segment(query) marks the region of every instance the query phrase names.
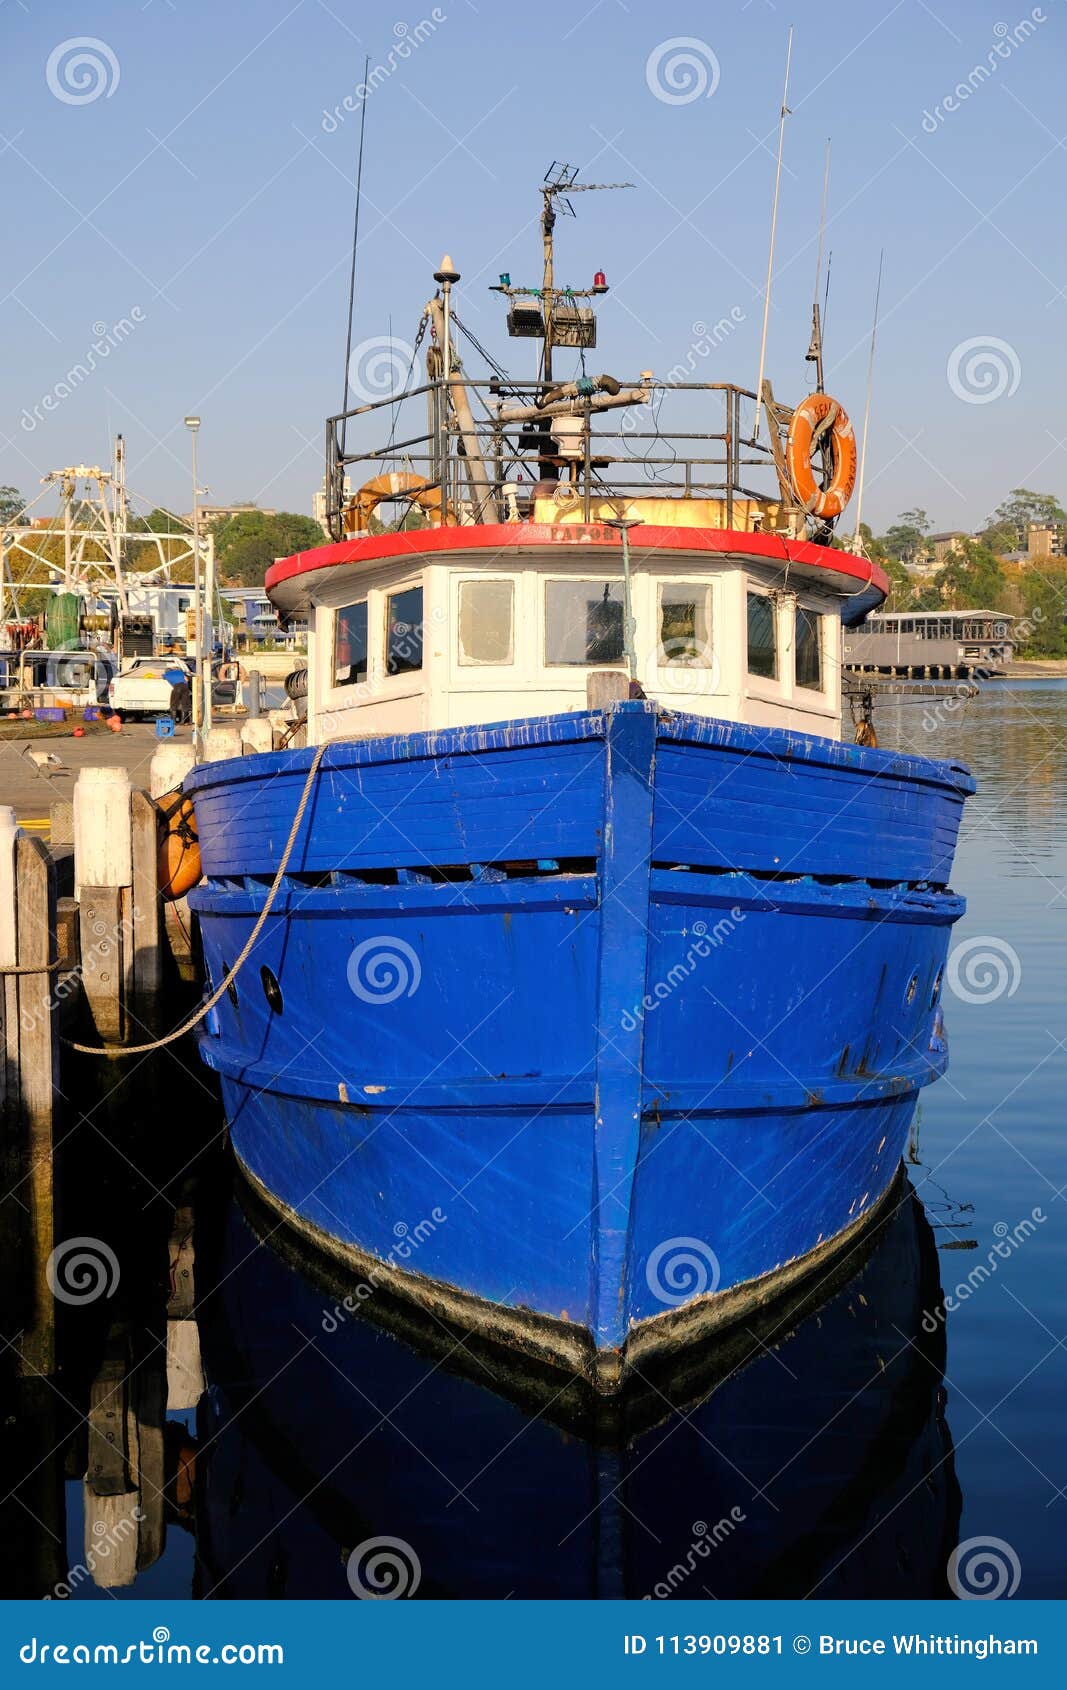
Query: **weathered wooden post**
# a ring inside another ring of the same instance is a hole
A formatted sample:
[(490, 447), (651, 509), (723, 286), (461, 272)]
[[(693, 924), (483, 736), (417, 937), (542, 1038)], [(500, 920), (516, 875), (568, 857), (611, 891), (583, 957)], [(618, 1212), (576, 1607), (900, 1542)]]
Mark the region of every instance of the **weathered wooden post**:
[(131, 790), (127, 771), (115, 768), (86, 768), (79, 773), (74, 792), (75, 889), (79, 907), (83, 994), (100, 1041), (118, 1044), (126, 1036), (133, 984), (133, 860)]
[(131, 848), (133, 959), (133, 995), (138, 1007), (138, 1014), (151, 1007), (160, 989), (162, 977), (162, 957), (159, 911), (158, 836), (156, 807), (146, 791), (134, 790), (131, 794)]
[(53, 962), (56, 921), (56, 892), (54, 868), (42, 842), (18, 830), (13, 809), (0, 808), (0, 1018), (3, 1023), (3, 1065), (0, 1077), (3, 1148), (3, 1190), (0, 1202), (5, 1254), (12, 1253), (13, 1277), (23, 1290), (19, 1309), (21, 1370), (28, 1374), (49, 1375), (55, 1371), (54, 1303), (48, 1273), (55, 1228), (53, 1160), (54, 1099), (58, 1094), (58, 1021)]

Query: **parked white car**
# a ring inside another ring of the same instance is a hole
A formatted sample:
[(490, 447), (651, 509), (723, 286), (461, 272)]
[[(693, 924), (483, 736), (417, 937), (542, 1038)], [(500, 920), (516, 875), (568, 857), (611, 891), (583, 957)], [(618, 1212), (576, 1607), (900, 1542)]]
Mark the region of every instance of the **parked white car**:
[(191, 666), (183, 659), (167, 655), (160, 658), (138, 657), (115, 676), (108, 686), (108, 702), (113, 710), (125, 716), (148, 715), (161, 715), (169, 712), (173, 687), (191, 678)]

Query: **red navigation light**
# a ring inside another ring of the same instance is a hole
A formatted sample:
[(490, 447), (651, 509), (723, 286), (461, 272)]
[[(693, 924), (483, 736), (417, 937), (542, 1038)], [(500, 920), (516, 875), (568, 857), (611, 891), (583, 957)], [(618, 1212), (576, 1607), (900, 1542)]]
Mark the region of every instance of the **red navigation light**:
[(607, 286), (605, 273), (600, 269), (594, 274), (593, 285), (594, 289), (606, 289)]

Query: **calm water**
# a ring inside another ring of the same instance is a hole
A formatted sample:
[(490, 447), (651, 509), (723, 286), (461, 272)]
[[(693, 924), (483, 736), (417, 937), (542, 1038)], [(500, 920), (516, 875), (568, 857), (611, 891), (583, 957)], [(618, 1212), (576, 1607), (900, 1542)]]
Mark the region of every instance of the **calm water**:
[[(18, 1534), (6, 1571), (9, 1590), (41, 1594), (84, 1559), (83, 1474), (94, 1456), (81, 1419), (101, 1358), (131, 1358), (143, 1383), (134, 1410), (152, 1503), (141, 1527), (143, 1569), (131, 1585), (109, 1591), (80, 1571), (73, 1596), (341, 1597), (377, 1578), (432, 1596), (950, 1595), (945, 1568), (957, 1542), (1001, 1540), (970, 1574), (1015, 1580), (1021, 1596), (1067, 1595), (1067, 1455), (1061, 1429), (1067, 1374), (1065, 1306), (1067, 1025), (1062, 961), (1067, 920), (1067, 683), (1011, 684), (956, 711), (915, 703), (879, 711), (881, 743), (968, 762), (981, 788), (967, 815), (954, 880), (970, 907), (955, 933), (945, 1009), (952, 1056), (949, 1076), (922, 1098), (908, 1174), (916, 1193), (844, 1273), (754, 1331), (739, 1349), (659, 1382), (616, 1423), (592, 1422), (548, 1385), (501, 1375), (494, 1362), (432, 1328), (413, 1346), (394, 1326), (333, 1317), (337, 1288), (296, 1269), (258, 1234), (270, 1226), (228, 1196), (215, 1104), (205, 1081), (168, 1056), (161, 1076), (128, 1082), (95, 1112), (110, 1139), (88, 1130), (69, 1151), (65, 1229), (107, 1238), (122, 1266), (121, 1290), (109, 1303), (67, 1313), (70, 1355), (60, 1386), (22, 1417)], [(100, 1580), (124, 1559), (121, 1498), (94, 1502), (89, 1534)], [(169, 1286), (192, 1267), (199, 1323), (164, 1320)], [(169, 1340), (172, 1407), (161, 1408)], [(195, 1222), (195, 1258), (176, 1247)], [(941, 1319), (940, 1285), (956, 1305)]]

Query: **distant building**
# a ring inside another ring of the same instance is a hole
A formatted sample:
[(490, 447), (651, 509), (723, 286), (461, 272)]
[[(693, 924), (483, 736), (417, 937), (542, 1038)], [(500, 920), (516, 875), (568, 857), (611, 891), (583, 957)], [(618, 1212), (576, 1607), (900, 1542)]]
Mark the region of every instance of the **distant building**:
[(1028, 558), (1062, 557), (1065, 551), (1064, 534), (1064, 524), (1056, 522), (1047, 524), (1031, 523), (1027, 526), (1025, 538), (1025, 551)]
[(927, 543), (933, 563), (937, 567), (943, 565), (949, 556), (960, 553), (964, 543), (972, 537), (964, 531), (947, 531), (942, 533), (932, 534), (928, 537)]
[[(314, 492), (312, 498), (312, 517), (321, 527), (325, 536), (330, 539), (329, 529), (326, 518), (327, 498), (326, 478), (324, 474), (321, 488)], [(351, 496), (351, 487), (350, 478), (346, 475), (343, 481), (343, 498), (346, 502)]]
[[(278, 515), (277, 510), (258, 506), (254, 503), (241, 503), (230, 505), (200, 505), (199, 510), (199, 519), (203, 528), (216, 521), (233, 517), (238, 515), (256, 512), (269, 518)], [(193, 520), (192, 512), (183, 517), (184, 522), (191, 525)]]

